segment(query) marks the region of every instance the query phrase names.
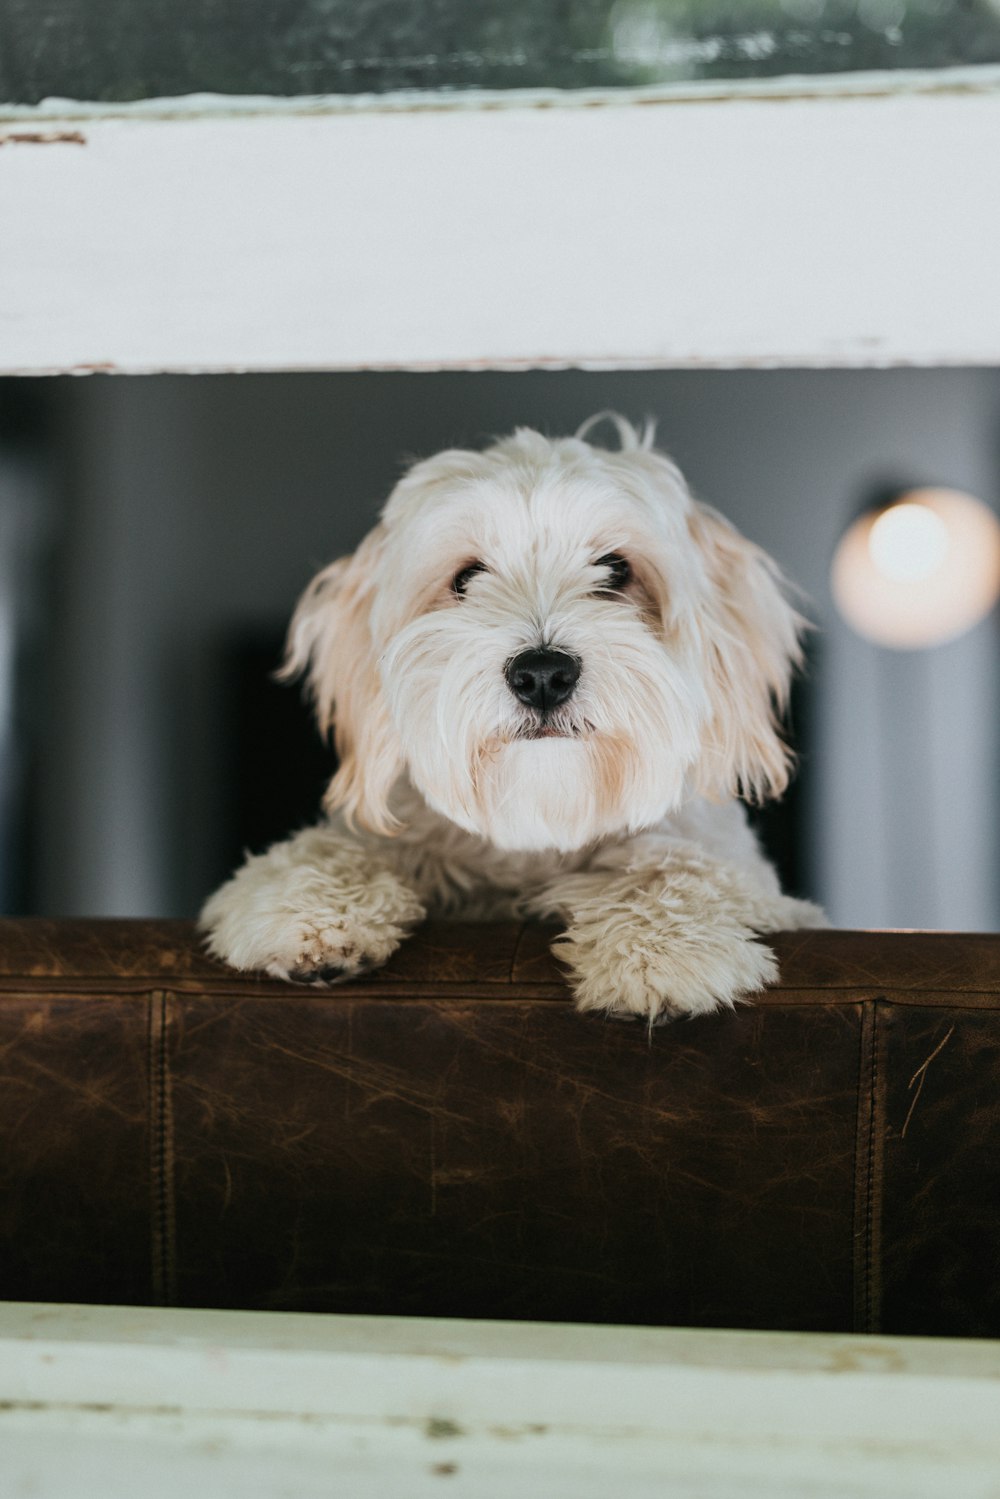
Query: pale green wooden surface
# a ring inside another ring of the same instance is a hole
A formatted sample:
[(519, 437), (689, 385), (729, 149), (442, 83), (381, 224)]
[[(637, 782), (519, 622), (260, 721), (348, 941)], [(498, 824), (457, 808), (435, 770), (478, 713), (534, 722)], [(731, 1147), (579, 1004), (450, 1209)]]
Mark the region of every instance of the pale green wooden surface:
[(0, 1493), (48, 1499), (376, 1499), (450, 1495), (468, 1499), (662, 1499), (995, 1499), (1000, 1462), (1000, 1346), (989, 1342), (231, 1312), (144, 1308), (0, 1305)]

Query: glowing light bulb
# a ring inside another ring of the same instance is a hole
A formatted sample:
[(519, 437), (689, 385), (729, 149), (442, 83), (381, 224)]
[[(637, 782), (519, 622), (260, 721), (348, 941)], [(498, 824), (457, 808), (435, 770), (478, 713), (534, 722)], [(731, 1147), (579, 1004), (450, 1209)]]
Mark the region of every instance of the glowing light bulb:
[(1000, 525), (992, 512), (979, 500), (954, 490), (923, 489), (910, 492), (882, 511), (861, 516), (845, 533), (836, 551), (831, 570), (831, 588), (840, 613), (857, 632), (879, 644), (898, 649), (925, 648), (958, 637), (987, 615), (1000, 595)]
[(875, 520), (868, 535), (868, 549), (876, 569), (891, 581), (917, 581), (930, 577), (944, 564), (949, 548), (949, 529), (939, 515), (925, 505), (911, 502), (901, 502), (890, 507)]

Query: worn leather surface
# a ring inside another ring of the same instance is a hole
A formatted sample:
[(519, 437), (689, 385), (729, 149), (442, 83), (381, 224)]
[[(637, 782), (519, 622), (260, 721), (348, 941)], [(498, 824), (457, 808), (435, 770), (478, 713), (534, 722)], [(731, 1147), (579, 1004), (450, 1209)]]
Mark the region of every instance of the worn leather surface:
[(1000, 1337), (1000, 1017), (995, 1010), (971, 1013), (923, 1005), (905, 1013), (887, 1009), (881, 1017), (879, 1044), (886, 1061), (885, 1087), (880, 1090), (880, 1133), (884, 1143), (881, 1316), (888, 1327), (916, 1327), (929, 1334), (949, 1334), (954, 1327), (971, 1336)]
[(783, 977), (756, 1005), (655, 1030), (575, 1014), (541, 925), (427, 925), (381, 971), (327, 993), (233, 973), (207, 958), (184, 922), (0, 921), (0, 1297), (779, 1328), (1000, 1335), (1000, 936), (908, 933), (802, 932), (776, 938)]

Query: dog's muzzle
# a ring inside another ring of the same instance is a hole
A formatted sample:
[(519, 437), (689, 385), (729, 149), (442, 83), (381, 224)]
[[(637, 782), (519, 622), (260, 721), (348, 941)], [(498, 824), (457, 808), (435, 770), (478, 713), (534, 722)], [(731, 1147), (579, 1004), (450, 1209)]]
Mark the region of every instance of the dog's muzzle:
[(554, 710), (570, 698), (581, 675), (582, 664), (579, 659), (567, 653), (543, 648), (522, 651), (505, 665), (505, 676), (509, 687), (520, 702), (542, 713)]

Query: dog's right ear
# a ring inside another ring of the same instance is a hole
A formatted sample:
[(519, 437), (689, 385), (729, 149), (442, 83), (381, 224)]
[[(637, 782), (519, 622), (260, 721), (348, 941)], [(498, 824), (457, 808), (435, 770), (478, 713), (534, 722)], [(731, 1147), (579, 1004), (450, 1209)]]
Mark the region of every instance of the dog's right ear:
[(286, 681), (305, 673), (321, 733), (333, 735), (340, 764), (323, 800), (328, 809), (343, 808), (348, 819), (387, 836), (399, 830), (399, 824), (388, 808), (389, 795), (404, 766), (398, 739), (386, 704), (370, 622), (377, 570), (386, 537), (381, 524), (370, 533), (353, 555), (333, 562), (316, 576), (298, 603), (289, 628), (285, 659), (279, 676)]

